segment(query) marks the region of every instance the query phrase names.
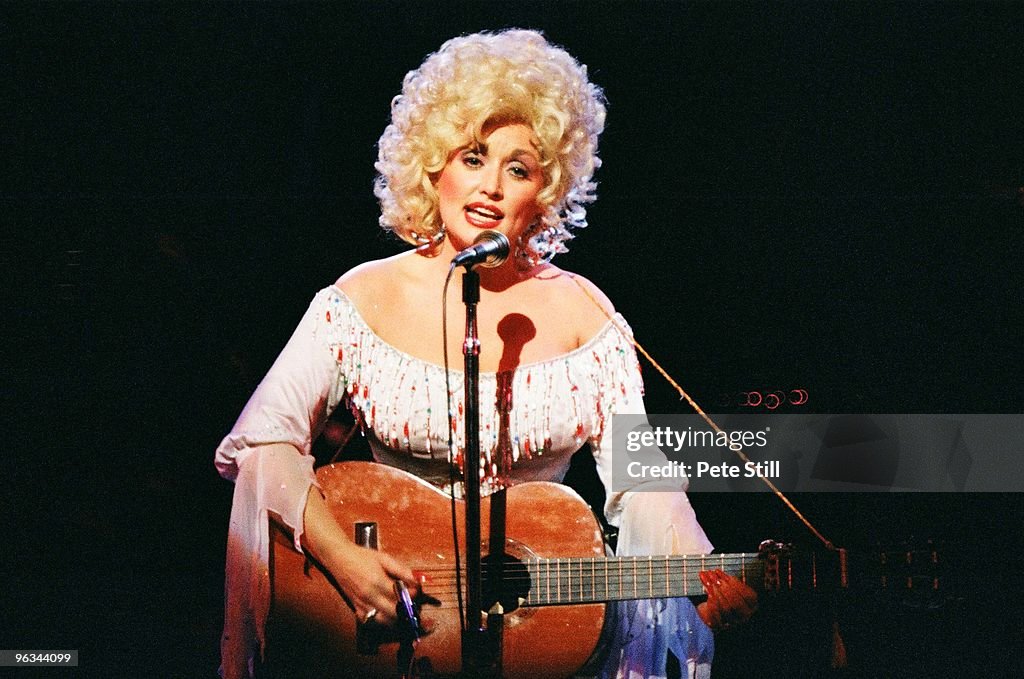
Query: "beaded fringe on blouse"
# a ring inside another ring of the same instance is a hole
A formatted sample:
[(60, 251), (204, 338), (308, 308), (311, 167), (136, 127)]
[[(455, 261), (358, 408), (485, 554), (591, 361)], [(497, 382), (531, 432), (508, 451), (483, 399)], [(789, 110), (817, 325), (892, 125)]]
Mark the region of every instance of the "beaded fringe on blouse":
[[(486, 494), (507, 486), (514, 467), (552, 450), (579, 449), (585, 442), (599, 442), (611, 414), (604, 407), (642, 389), (636, 360), (626, 339), (610, 321), (598, 334), (582, 346), (562, 356), (498, 373), (481, 373), (480, 410), (481, 488)], [(465, 448), (463, 371), (451, 370), (451, 412), (445, 413), (445, 377), (443, 368), (402, 352), (379, 338), (361, 317), (352, 302), (340, 291), (330, 287), (322, 306), (322, 330), (328, 334), (325, 339), (339, 368), (330, 403), (346, 402), (364, 430), (388, 448), (414, 458), (452, 461), (461, 475)], [(454, 450), (448, 451), (449, 425), (452, 429)]]

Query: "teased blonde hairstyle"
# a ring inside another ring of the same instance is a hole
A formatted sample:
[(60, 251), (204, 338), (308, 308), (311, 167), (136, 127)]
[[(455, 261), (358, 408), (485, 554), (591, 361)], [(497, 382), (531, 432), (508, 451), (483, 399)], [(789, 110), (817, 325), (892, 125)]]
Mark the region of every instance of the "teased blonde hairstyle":
[(595, 200), (593, 173), (600, 164), (596, 142), (605, 122), (605, 101), (601, 89), (588, 81), (586, 67), (535, 31), (514, 29), (495, 33), (480, 33), (449, 40), (404, 79), (402, 93), (391, 102), (392, 119), (380, 139), (374, 192), (381, 204), (380, 225), (416, 245), (438, 234), (442, 228), (434, 183), (452, 151), (481, 139), (486, 125), (520, 123), (531, 126), (539, 142), (545, 185), (537, 196), (542, 212), (541, 222), (530, 234), (530, 255), (544, 261), (565, 250), (564, 242), (572, 237), (568, 229), (586, 226), (584, 205)]

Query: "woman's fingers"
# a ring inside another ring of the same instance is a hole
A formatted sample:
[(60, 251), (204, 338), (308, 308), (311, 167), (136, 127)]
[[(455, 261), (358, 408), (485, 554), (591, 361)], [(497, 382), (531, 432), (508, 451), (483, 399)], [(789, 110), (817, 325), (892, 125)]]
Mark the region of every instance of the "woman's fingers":
[(720, 570), (700, 572), (699, 576), (707, 593), (708, 599), (699, 609), (702, 619), (714, 630), (728, 629), (731, 625), (745, 623), (757, 609), (757, 595), (749, 586)]
[(757, 601), (756, 593), (749, 587), (734, 577), (720, 571), (715, 571), (715, 595), (720, 609), (721, 609), (723, 622), (727, 624), (737, 624), (745, 622), (751, 617), (756, 609)]
[(412, 571), (392, 557), (377, 551), (353, 545), (351, 550), (347, 550), (336, 569), (332, 569), (335, 579), (352, 605), (355, 615), (360, 622), (372, 621), (377, 624), (390, 625), (396, 621), (397, 596), (394, 583), (397, 578), (412, 588), (416, 584)]
[(379, 553), (381, 565), (392, 581), (397, 580), (401, 581), (414, 593), (418, 591), (419, 583), (412, 570), (403, 563), (384, 553)]

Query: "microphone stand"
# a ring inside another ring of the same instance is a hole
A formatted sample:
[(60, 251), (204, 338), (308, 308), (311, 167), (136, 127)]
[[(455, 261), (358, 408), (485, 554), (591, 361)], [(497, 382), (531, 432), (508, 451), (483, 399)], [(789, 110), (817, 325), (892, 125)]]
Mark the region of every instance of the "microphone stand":
[(466, 307), (466, 330), (463, 348), (465, 371), (465, 443), (463, 465), (463, 479), (466, 509), (465, 522), (467, 603), (466, 608), (466, 627), (462, 632), (462, 678), (501, 677), (500, 639), (495, 639), (483, 625), (482, 576), (481, 552), (479, 404), (479, 359), (480, 345), (477, 326), (477, 306), (480, 296), (479, 274), (470, 266), (463, 275), (463, 301)]

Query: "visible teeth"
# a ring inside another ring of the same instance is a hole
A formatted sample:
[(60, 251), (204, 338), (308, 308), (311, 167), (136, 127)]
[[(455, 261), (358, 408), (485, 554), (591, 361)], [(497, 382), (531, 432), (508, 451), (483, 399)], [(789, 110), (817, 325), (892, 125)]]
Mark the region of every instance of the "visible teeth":
[(476, 214), (488, 219), (496, 220), (501, 218), (502, 215), (485, 210), (477, 208), (470, 208), (468, 211)]

